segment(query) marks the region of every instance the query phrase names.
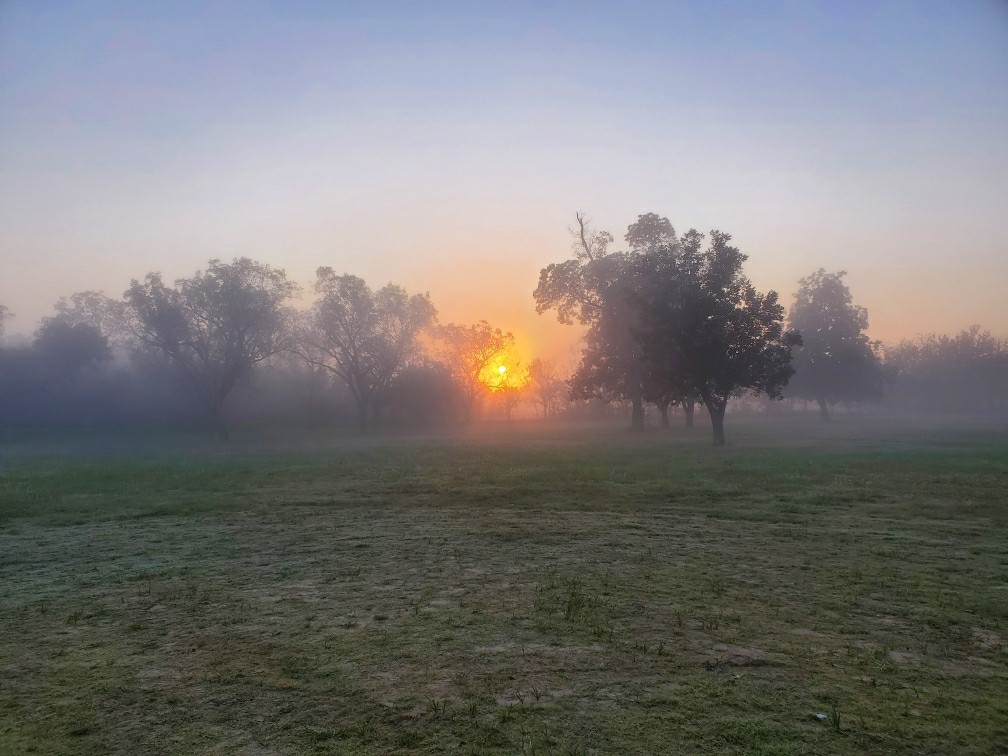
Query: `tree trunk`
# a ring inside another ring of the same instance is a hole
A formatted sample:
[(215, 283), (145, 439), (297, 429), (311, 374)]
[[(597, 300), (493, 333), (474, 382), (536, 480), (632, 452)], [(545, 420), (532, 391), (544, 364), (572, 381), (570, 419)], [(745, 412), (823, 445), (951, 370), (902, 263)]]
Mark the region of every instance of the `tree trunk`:
[(642, 398), (639, 396), (635, 396), (632, 400), (631, 430), (636, 431), (642, 431), (644, 428), (644, 406)]
[(820, 410), (820, 420), (825, 422), (830, 420), (830, 417), (826, 400), (822, 398), (817, 399)]
[(685, 416), (685, 427), (690, 428), (694, 428), (694, 420), (695, 400), (691, 398), (684, 400), (683, 405)]
[(662, 402), (657, 405), (660, 411), (661, 415), (661, 428), (670, 428), (669, 419), (669, 402)]
[(705, 400), (711, 418), (713, 433), (713, 442), (714, 446), (721, 446), (725, 445), (724, 423), (724, 416), (727, 403), (727, 399), (723, 402), (715, 402)]

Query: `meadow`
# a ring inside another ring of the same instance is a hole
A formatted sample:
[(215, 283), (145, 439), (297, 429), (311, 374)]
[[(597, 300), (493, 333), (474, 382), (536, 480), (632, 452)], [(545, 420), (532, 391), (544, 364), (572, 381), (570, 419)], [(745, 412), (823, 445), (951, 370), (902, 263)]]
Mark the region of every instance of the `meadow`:
[(228, 445), (196, 437), (55, 437), (0, 445), (0, 752), (7, 753), (762, 753), (1008, 753), (1008, 427), (1001, 423), (947, 424), (842, 415), (829, 424), (801, 417), (728, 418), (729, 447), (711, 448), (709, 426), (632, 434), (619, 427), (550, 428), (529, 422), (423, 435), (387, 435), (370, 438), (236, 433)]

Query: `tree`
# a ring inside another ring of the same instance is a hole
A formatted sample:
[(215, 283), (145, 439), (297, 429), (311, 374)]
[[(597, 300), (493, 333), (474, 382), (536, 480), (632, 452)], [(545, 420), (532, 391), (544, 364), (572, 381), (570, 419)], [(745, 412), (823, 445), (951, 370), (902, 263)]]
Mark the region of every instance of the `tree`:
[(135, 279), (125, 294), (128, 329), (141, 343), (162, 354), (177, 368), (193, 390), (223, 437), (228, 437), (223, 410), (224, 402), (238, 381), (246, 377), (255, 365), (291, 346), (291, 313), (283, 304), (298, 291), (282, 271), (242, 256), (227, 264), (215, 259), (209, 262), (206, 271), (197, 272), (193, 277), (178, 279), (173, 287), (166, 286), (159, 273), (149, 273), (142, 284)]
[(528, 393), (534, 405), (542, 407), (542, 416), (544, 420), (556, 416), (568, 387), (564, 379), (560, 377), (553, 362), (536, 357), (530, 362), (528, 368)]
[[(642, 356), (639, 345), (633, 334), (635, 313), (628, 303), (633, 286), (631, 278), (632, 262), (637, 253), (610, 253), (607, 249), (613, 238), (606, 232), (594, 231), (581, 213), (576, 216), (578, 227), (573, 231), (575, 258), (543, 268), (534, 295), (538, 314), (555, 309), (560, 323), (571, 324), (576, 321), (588, 327), (581, 362), (570, 380), (572, 398), (602, 398), (607, 401), (630, 401), (632, 408), (631, 429), (643, 429), (644, 409)], [(628, 238), (650, 238), (654, 234), (630, 227)]]
[(639, 286), (635, 304), (640, 314), (637, 335), (650, 368), (667, 382), (701, 398), (711, 417), (714, 445), (724, 445), (724, 415), (730, 397), (740, 392), (765, 393), (776, 399), (793, 371), (790, 366), (791, 348), (801, 343), (797, 334), (783, 331), (784, 311), (774, 290), (761, 295), (741, 272), (746, 256), (730, 243), (730, 234), (712, 230), (708, 249), (702, 249), (704, 235), (691, 228), (678, 245), (657, 249), (639, 258), (636, 276)]
[(345, 382), (355, 401), (361, 434), (368, 432), (369, 414), (376, 420), (393, 382), (417, 352), (419, 333), (435, 323), (437, 313), (427, 294), (410, 295), (401, 287), (389, 284), (373, 292), (361, 278), (351, 275), (336, 275), (330, 267), (318, 268), (315, 288), (317, 299), (310, 317), (299, 338), (301, 352), (305, 359), (328, 370)]
[(820, 408), (820, 418), (829, 420), (828, 406), (836, 402), (878, 398), (882, 392), (882, 374), (881, 365), (871, 343), (864, 332), (868, 325), (867, 310), (853, 304), (849, 289), (842, 280), (846, 272), (828, 273), (822, 268), (807, 277), (801, 279), (789, 314), (788, 327), (800, 333), (803, 347), (795, 353), (793, 364), (795, 374), (788, 386), (788, 395), (815, 400)]
[(402, 370), (393, 383), (389, 395), (388, 404), (392, 413), (401, 422), (424, 425), (445, 422), (451, 417), (452, 411), (459, 403), (459, 388), (445, 365), (420, 357)]
[(508, 365), (501, 364), (498, 368), (496, 376), (491, 369), (491, 376), (487, 383), (490, 392), (500, 401), (505, 413), (505, 418), (509, 423), (512, 419), (513, 410), (520, 405), (527, 392), (529, 380), (527, 370), (522, 370), (520, 363), (507, 357)]
[(1008, 404), (1008, 339), (999, 338), (975, 324), (953, 336), (930, 334), (911, 340), (905, 339), (884, 349), (885, 358), (884, 369), (901, 401), (917, 410), (932, 410), (939, 406), (943, 411), (1004, 409)]
[(57, 319), (72, 325), (85, 324), (94, 328), (112, 345), (121, 343), (129, 333), (126, 322), (125, 303), (110, 298), (101, 291), (84, 291), (75, 293), (68, 299), (62, 296), (55, 305), (56, 317), (43, 319), (47, 321)]
[(488, 390), (486, 370), (514, 347), (515, 340), (513, 334), (492, 326), (484, 319), (470, 326), (450, 324), (438, 328), (435, 335), (441, 346), (442, 360), (459, 386), (463, 399), (463, 411), (466, 422), (470, 422), (475, 404)]
[(107, 339), (93, 326), (83, 323), (72, 325), (65, 320), (50, 318), (45, 321), (36, 333), (32, 347), (37, 354), (47, 378), (58, 382), (73, 379), (83, 368), (108, 360), (111, 356)]
[(631, 251), (641, 254), (676, 245), (678, 241), (674, 227), (668, 218), (659, 216), (654, 213), (638, 215), (638, 220), (629, 226), (625, 238)]
[(10, 318), (13, 317), (13, 313), (10, 312), (9, 308), (4, 305), (0, 304), (0, 337), (2, 337), (4, 333), (5, 327), (5, 321)]

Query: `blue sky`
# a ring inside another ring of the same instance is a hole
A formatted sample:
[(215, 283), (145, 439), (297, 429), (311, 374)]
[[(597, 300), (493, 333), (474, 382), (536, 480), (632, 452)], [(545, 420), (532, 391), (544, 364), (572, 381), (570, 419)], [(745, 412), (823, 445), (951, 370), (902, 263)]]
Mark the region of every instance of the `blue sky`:
[(565, 337), (535, 315), (530, 296), (539, 268), (568, 254), (567, 227), (580, 209), (618, 237), (637, 214), (653, 210), (669, 216), (677, 228), (725, 228), (750, 256), (748, 271), (759, 286), (791, 294), (798, 278), (821, 266), (845, 269), (856, 299), (869, 308), (874, 334), (883, 338), (980, 324), (1008, 333), (1003, 291), (1008, 280), (1008, 3), (999, 2), (577, 3), (206, 3), (8, 2), (0, 3), (0, 301), (19, 314), (10, 330), (29, 333), (58, 296), (93, 287), (115, 294), (150, 270), (187, 276), (211, 258), (246, 254), (282, 267), (306, 285), (319, 265), (430, 291), (445, 320), (487, 318), (528, 335), (533, 348), (555, 348)]

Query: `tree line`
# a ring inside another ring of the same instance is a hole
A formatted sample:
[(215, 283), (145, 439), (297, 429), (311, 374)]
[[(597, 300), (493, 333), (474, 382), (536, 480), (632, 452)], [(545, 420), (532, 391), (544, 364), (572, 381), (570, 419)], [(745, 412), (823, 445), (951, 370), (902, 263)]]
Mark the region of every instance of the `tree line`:
[[(514, 360), (514, 335), (483, 321), (472, 324), (440, 324), (431, 297), (389, 284), (375, 291), (362, 278), (323, 267), (316, 272), (313, 305), (300, 311), (289, 304), (301, 292), (283, 270), (246, 258), (210, 261), (205, 269), (168, 285), (157, 272), (133, 281), (120, 300), (85, 291), (57, 301), (54, 315), (44, 319), (30, 346), (0, 348), (0, 409), (4, 423), (30, 425), (48, 411), (72, 421), (82, 402), (100, 405), (111, 418), (133, 398), (138, 405), (163, 403), (167, 411), (203, 419), (226, 437), (226, 407), (237, 386), (263, 379), (263, 366), (286, 377), (273, 383), (299, 395), (306, 417), (335, 419), (334, 402), (352, 405), (355, 425), (363, 433), (388, 414), (421, 422), (452, 416), (470, 422), (486, 398), (494, 397), (507, 417), (520, 402), (530, 402), (539, 416), (549, 418), (585, 405), (627, 406), (632, 429), (643, 429), (646, 406), (655, 406), (667, 427), (671, 408), (678, 407), (691, 427), (696, 406), (707, 409), (715, 445), (725, 443), (725, 415), (731, 399), (746, 396), (812, 400), (825, 420), (836, 404), (896, 398), (908, 409), (944, 398), (947, 409), (1004, 407), (1008, 398), (1008, 343), (976, 327), (954, 336), (926, 336), (886, 346), (867, 339), (868, 313), (854, 303), (842, 272), (817, 271), (802, 279), (787, 314), (775, 291), (758, 292), (743, 272), (746, 256), (723, 231), (677, 233), (668, 218), (647, 212), (626, 229), (624, 249), (614, 249), (614, 238), (578, 214), (571, 257), (543, 268), (533, 296), (539, 313), (553, 312), (560, 322), (585, 326), (581, 358), (569, 376), (541, 357), (522, 367)], [(0, 304), (0, 335), (10, 311)]]

